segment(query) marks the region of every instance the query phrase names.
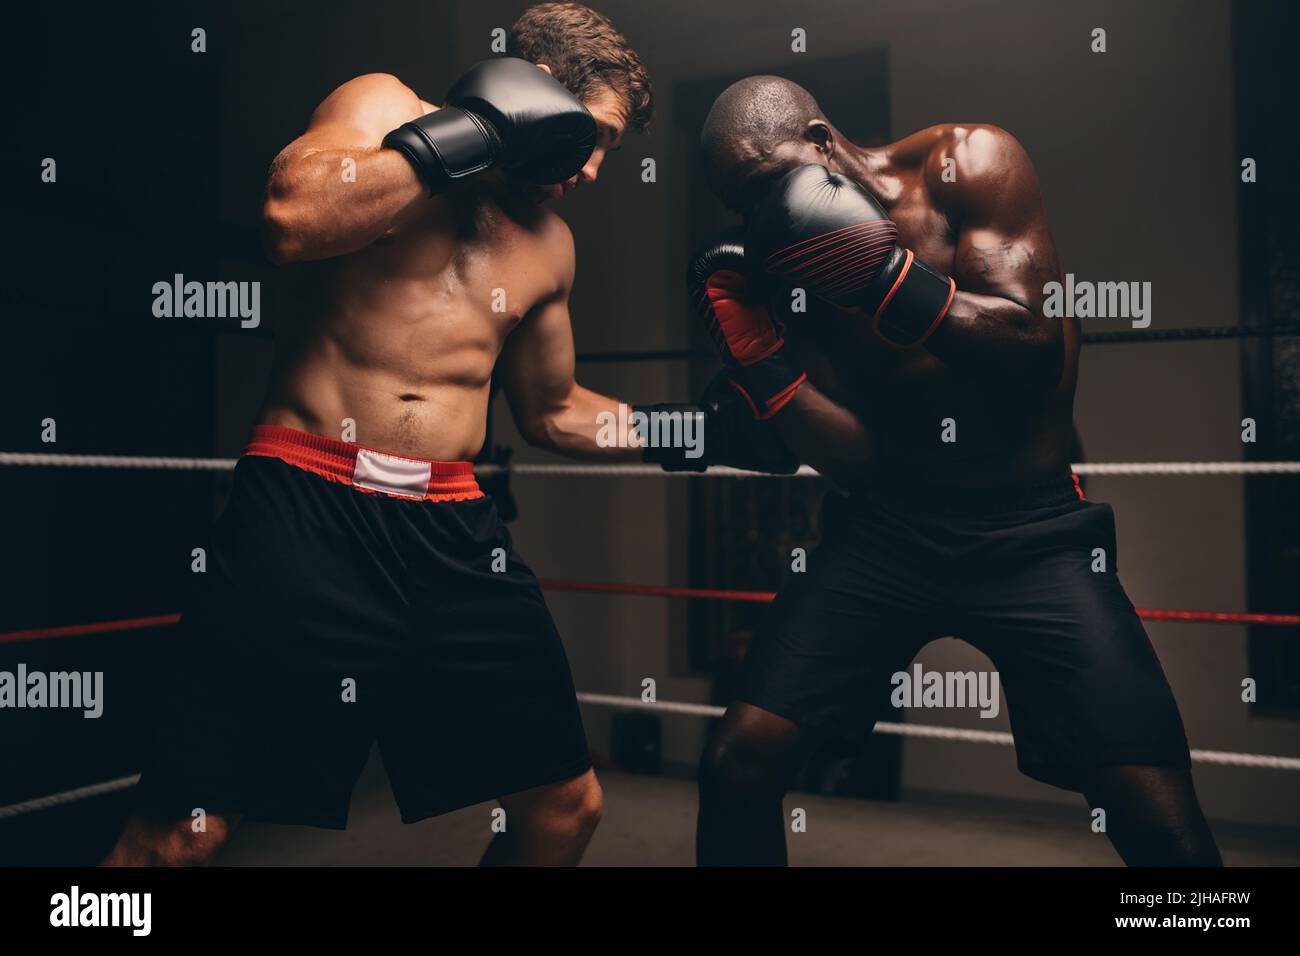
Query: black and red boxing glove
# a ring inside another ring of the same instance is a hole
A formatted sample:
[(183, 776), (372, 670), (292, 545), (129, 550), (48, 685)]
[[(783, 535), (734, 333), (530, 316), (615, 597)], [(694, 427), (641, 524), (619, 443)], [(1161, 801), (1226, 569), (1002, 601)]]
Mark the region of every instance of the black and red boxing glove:
[(530, 62), (513, 56), (479, 61), (448, 90), (443, 107), (400, 126), (386, 135), (382, 146), (402, 152), (434, 194), (458, 181), (495, 168), (503, 168), (512, 179), (529, 184), (559, 184), (578, 173), (591, 155), (597, 140), (596, 122), (582, 102), (553, 77)]
[(903, 349), (921, 346), (944, 320), (957, 288), (954, 281), (898, 245), (898, 228), (878, 202), (858, 183), (815, 163), (790, 171), (748, 216), (745, 243), (751, 263), (767, 275), (808, 290), (842, 308), (860, 309), (866, 314), (876, 335), (889, 345)]
[(688, 269), (687, 282), (693, 305), (703, 320), (717, 348), (732, 385), (748, 404), (755, 418), (767, 419), (788, 403), (808, 376), (788, 357), (780, 324), (773, 316), (769, 301), (745, 277), (745, 254), (739, 229), (732, 229), (709, 241), (692, 259)]

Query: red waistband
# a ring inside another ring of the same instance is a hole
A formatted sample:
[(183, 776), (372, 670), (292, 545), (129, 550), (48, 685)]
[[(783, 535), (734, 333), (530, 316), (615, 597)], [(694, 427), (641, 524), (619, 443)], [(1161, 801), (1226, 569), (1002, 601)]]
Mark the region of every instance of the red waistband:
[(277, 458), (290, 465), (334, 481), (350, 485), (366, 493), (436, 501), (465, 500), (484, 496), (476, 481), (471, 462), (432, 461), (394, 454), (281, 426), (258, 424), (245, 450), (244, 455)]

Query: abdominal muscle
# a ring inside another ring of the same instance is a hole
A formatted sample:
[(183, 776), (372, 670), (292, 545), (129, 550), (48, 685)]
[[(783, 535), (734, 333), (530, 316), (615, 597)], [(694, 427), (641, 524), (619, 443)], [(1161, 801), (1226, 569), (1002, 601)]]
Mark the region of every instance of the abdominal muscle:
[(493, 313), (469, 293), (450, 260), (434, 274), (409, 274), (382, 260), (396, 250), (378, 249), (317, 266), (321, 304), (303, 315), (304, 325), (280, 334), (269, 392), (259, 420), (410, 457), (446, 461), (471, 460), (483, 444), (492, 370), (504, 339), (518, 317)]

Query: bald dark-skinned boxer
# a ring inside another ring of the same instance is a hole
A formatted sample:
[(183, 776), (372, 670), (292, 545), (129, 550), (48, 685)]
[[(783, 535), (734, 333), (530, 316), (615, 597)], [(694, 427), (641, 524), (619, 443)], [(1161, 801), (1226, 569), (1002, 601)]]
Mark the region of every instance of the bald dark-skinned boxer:
[[(841, 489), (826, 498), (822, 544), (772, 606), (746, 655), (738, 693), (711, 738), (701, 762), (697, 857), (702, 865), (785, 863), (782, 799), (799, 766), (826, 740), (860, 741), (886, 709), (892, 678), (930, 640), (953, 635), (986, 652), (1002, 678), (1022, 773), (1083, 794), (1091, 806), (1106, 809), (1111, 843), (1130, 865), (1220, 865), (1220, 858), (1193, 791), (1184, 728), (1162, 668), (1119, 579), (1112, 509), (1085, 499), (1069, 468), (1079, 336), (1077, 321), (1043, 315), (1044, 285), (1061, 275), (1033, 167), (1013, 136), (982, 125), (938, 125), (879, 148), (860, 147), (841, 136), (806, 90), (779, 77), (753, 77), (732, 85), (713, 103), (700, 140), (710, 184), (723, 203), (747, 220), (739, 257), (704, 276), (707, 320), (736, 388), (796, 457), (834, 479)], [(1097, 548), (1108, 558), (1100, 572), (1092, 559)]]

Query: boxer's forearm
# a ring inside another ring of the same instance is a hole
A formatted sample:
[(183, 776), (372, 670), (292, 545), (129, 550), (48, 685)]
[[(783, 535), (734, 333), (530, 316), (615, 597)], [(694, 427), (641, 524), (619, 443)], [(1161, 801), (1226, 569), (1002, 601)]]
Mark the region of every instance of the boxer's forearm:
[(599, 394), (575, 384), (560, 400), (545, 404), (538, 402), (532, 411), (515, 419), (529, 445), (577, 459), (599, 461), (641, 461), (642, 449), (637, 440), (629, 435), (631, 406), (614, 398)]
[(804, 383), (789, 404), (769, 420), (784, 442), (796, 455), (800, 461), (847, 488), (852, 488), (862, 483), (872, 473), (874, 457), (868, 432), (855, 413), (835, 402), (810, 383)]
[(924, 347), (954, 370), (1000, 389), (1010, 387), (1037, 393), (1053, 391), (1059, 382), (1064, 362), (1064, 340), (1060, 320), (1043, 317), (1020, 303), (1002, 297), (958, 291), (943, 322)]

